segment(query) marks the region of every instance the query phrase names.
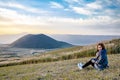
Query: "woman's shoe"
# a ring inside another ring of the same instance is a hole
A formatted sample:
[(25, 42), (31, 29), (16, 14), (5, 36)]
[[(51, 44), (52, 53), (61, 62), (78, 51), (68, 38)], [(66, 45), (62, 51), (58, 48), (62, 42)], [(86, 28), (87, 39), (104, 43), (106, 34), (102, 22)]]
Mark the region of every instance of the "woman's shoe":
[(82, 63), (78, 63), (78, 67), (81, 71), (83, 69), (82, 66), (84, 65)]

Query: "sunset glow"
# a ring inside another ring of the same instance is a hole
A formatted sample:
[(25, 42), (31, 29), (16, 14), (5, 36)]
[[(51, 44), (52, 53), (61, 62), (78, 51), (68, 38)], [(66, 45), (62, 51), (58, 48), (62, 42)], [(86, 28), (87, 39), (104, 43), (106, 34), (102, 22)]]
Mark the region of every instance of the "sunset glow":
[(1, 0), (0, 3), (0, 34), (9, 34), (28, 33), (37, 34), (41, 33), (48, 34), (74, 34), (93, 35), (120, 35), (120, 26), (119, 28), (120, 22), (120, 0)]

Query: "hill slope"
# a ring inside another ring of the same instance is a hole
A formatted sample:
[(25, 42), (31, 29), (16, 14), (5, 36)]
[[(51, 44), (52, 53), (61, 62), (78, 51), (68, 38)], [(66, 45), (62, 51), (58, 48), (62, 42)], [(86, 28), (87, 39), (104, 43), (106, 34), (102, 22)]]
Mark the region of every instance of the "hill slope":
[[(39, 56), (42, 57), (40, 56), (52, 58), (55, 57), (53, 58), (57, 57), (55, 58), (63, 57), (61, 58), (65, 60), (68, 59), (74, 59), (78, 58), (83, 57), (95, 56), (96, 52), (96, 47), (97, 43), (95, 44), (84, 46), (77, 46), (69, 48), (60, 49), (51, 51), (46, 53), (42, 55)], [(114, 40), (102, 41), (102, 43), (104, 43), (107, 50), (107, 53), (110, 54), (116, 54), (120, 53), (120, 39), (112, 39)]]
[[(74, 59), (86, 57), (95, 56), (96, 52), (95, 54), (96, 50), (96, 44), (92, 44), (94, 45), (82, 46), (84, 47), (80, 46), (76, 46), (74, 47), (61, 49), (55, 50), (48, 52), (43, 53), (39, 55), (30, 57), (26, 57), (14, 59), (14, 57), (11, 61), (11, 59), (9, 60), (1, 61), (0, 63), (0, 67), (7, 66), (19, 65), (28, 64), (40, 63), (47, 62), (59, 61), (64, 60)], [(120, 52), (120, 39), (113, 39), (115, 40), (106, 41), (102, 42), (105, 44), (107, 51), (108, 54), (119, 54)]]
[(30, 35), (26, 35), (12, 43), (12, 44), (9, 45), (13, 47), (24, 48), (41, 48), (45, 49), (58, 48), (69, 47), (74, 46), (65, 42), (59, 41), (58, 41), (46, 35), (42, 34), (35, 35), (29, 34)]
[(4, 67), (0, 67), (0, 79), (3, 80), (120, 80), (120, 64), (118, 64), (120, 60), (120, 54), (115, 54), (111, 55), (108, 55), (109, 63), (110, 68), (109, 66), (109, 68), (102, 71), (98, 71), (94, 69), (90, 66), (82, 70), (79, 70), (77, 66), (77, 63), (81, 62), (85, 62), (84, 63), (90, 59), (91, 57), (76, 59), (62, 61), (46, 63), (32, 64), (22, 65), (12, 66)]
[[(110, 55), (108, 55), (109, 63), (109, 68), (102, 71), (97, 71), (91, 67), (89, 65), (89, 67), (82, 70), (82, 71), (78, 69), (77, 64), (77, 63), (82, 62), (84, 63), (93, 57), (88, 57), (96, 55), (94, 53), (96, 46), (96, 44), (82, 47), (81, 46), (69, 48), (61, 49), (53, 51), (37, 56), (36, 57), (36, 58), (29, 59), (27, 58), (26, 60), (20, 59), (24, 61), (22, 63), (21, 61), (19, 62), (15, 61), (11, 63), (5, 63), (0, 65), (0, 79), (3, 80), (40, 80), (120, 80), (120, 63), (119, 65), (120, 57), (120, 39), (113, 39), (115, 40), (105, 41), (104, 42), (105, 46), (106, 45), (107, 50)], [(54, 62), (55, 61), (57, 62)], [(41, 62), (43, 63), (40, 63)], [(25, 64), (27, 65), (24, 65)]]

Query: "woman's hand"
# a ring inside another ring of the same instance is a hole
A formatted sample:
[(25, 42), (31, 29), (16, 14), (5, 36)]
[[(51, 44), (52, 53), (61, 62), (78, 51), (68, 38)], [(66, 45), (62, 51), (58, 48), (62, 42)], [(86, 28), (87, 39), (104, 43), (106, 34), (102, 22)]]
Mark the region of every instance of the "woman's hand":
[(96, 62), (94, 59), (90, 60), (94, 63)]

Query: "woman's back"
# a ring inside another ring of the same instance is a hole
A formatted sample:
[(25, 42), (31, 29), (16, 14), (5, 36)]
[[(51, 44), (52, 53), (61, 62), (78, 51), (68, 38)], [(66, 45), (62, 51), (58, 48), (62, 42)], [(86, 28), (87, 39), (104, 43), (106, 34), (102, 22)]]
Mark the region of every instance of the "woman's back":
[(98, 63), (101, 67), (102, 68), (106, 68), (108, 66), (108, 62), (107, 53), (106, 49), (104, 49), (99, 52)]

